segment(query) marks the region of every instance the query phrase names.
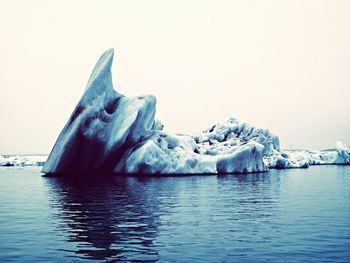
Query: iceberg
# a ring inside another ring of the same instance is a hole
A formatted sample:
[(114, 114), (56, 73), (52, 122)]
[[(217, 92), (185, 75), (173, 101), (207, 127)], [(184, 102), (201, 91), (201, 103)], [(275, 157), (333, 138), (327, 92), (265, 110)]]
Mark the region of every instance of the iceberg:
[(266, 165), (270, 168), (284, 169), (285, 168), (305, 168), (311, 165), (342, 164), (350, 164), (350, 148), (344, 144), (340, 142), (336, 142), (336, 148), (334, 149), (319, 151), (321, 150), (286, 150), (282, 152), (272, 152), (270, 156), (264, 156)]
[(247, 123), (241, 122), (234, 118), (218, 123), (201, 133), (188, 135), (182, 134), (173, 134), (163, 131), (163, 126), (161, 122), (155, 119), (156, 107), (156, 98), (151, 95), (128, 97), (117, 92), (113, 86), (111, 68), (115, 50), (111, 49), (103, 53), (93, 70), (88, 82), (86, 89), (58, 138), (42, 170), (45, 174), (108, 174), (112, 173), (151, 174), (189, 174), (246, 173), (266, 171), (270, 168), (288, 168), (305, 167), (316, 164), (350, 164), (350, 149), (340, 142), (335, 150), (323, 151), (281, 151), (279, 138), (268, 130), (257, 128)]
[(17, 166), (15, 167), (21, 166), (19, 167), (28, 166), (43, 166), (48, 156), (44, 155), (0, 155), (0, 166)]
[(155, 123), (154, 119), (156, 99), (152, 96), (125, 97), (114, 90), (112, 82), (111, 68), (114, 52), (112, 49), (105, 52), (98, 61), (91, 75), (84, 93), (58, 138), (53, 148), (43, 169), (44, 173), (61, 173), (72, 172), (79, 173), (93, 171), (100, 171), (111, 172), (119, 162), (125, 152), (149, 136)]

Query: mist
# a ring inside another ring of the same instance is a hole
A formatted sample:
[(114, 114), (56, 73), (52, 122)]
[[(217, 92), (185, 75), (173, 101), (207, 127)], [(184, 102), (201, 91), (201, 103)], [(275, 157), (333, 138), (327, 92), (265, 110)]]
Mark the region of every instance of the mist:
[(114, 48), (113, 82), (118, 92), (129, 96), (147, 94), (154, 94), (157, 98), (157, 118), (163, 122), (167, 131), (185, 133), (198, 132), (231, 116), (269, 130), (279, 135), (282, 148), (304, 148), (317, 149), (334, 148), (336, 139), (350, 145), (350, 113), (350, 1), (160, 1), (34, 1), (2, 0), (0, 4), (0, 115), (1, 119), (0, 140), (0, 153), (49, 153), (57, 137), (82, 94), (94, 64), (102, 52), (109, 48)]

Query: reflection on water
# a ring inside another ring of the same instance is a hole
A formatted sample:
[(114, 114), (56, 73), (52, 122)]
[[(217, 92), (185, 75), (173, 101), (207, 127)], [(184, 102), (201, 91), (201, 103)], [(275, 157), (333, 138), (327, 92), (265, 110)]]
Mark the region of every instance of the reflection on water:
[(82, 178), (75, 180), (64, 178), (51, 178), (41, 177), (37, 168), (14, 169), (0, 169), (0, 258), (2, 262), (79, 262), (84, 259), (96, 260), (100, 262), (281, 262), (350, 262), (350, 166), (321, 166), (298, 170), (273, 170), (266, 173), (243, 175), (155, 177), (143, 177), (121, 176), (113, 178), (93, 179)]
[(103, 181), (91, 180), (69, 180), (65, 178), (50, 178), (47, 180), (50, 190), (50, 204), (57, 212), (58, 231), (66, 231), (68, 242), (74, 242), (78, 244), (75, 250), (65, 250), (68, 252), (73, 252), (79, 257), (97, 259), (140, 259), (155, 260), (159, 257), (153, 243), (159, 222), (159, 213), (156, 198), (152, 198), (152, 195), (144, 196), (144, 191), (139, 191), (134, 178), (111, 178)]
[[(155, 261), (159, 259), (157, 246), (166, 246), (156, 241), (160, 224), (167, 225), (173, 225), (172, 235), (183, 235), (182, 231), (190, 235), (183, 241), (191, 243), (203, 230), (209, 233), (211, 226), (230, 219), (238, 225), (229, 231), (238, 232), (242, 220), (265, 221), (275, 213), (273, 207), (278, 197), (278, 177), (273, 178), (273, 190), (271, 186), (271, 177), (262, 173), (247, 175), (214, 177), (210, 176), (176, 177), (118, 177), (101, 180), (90, 179), (47, 178), (46, 182), (49, 188), (50, 206), (56, 211), (57, 231), (66, 232), (67, 242), (73, 242), (77, 244), (75, 249), (62, 249), (62, 251), (73, 253), (75, 257), (103, 260), (109, 259), (128, 260)], [(227, 195), (227, 191), (236, 191), (235, 195)], [(193, 229), (201, 225), (205, 227), (199, 231)], [(172, 242), (171, 238), (163, 243)]]

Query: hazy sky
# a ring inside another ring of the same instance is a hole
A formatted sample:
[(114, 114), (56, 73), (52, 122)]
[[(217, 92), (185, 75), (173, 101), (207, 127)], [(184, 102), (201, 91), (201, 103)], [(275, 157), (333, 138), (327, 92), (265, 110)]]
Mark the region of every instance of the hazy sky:
[(293, 0), (289, 1), (222, 1), (158, 0), (98, 1), (0, 0), (0, 152), (48, 153), (83, 92), (93, 66), (102, 52), (109, 48), (115, 48), (115, 59), (112, 71), (114, 84), (117, 90), (126, 95), (154, 94), (158, 99), (157, 116), (165, 125), (167, 131), (196, 132), (231, 116), (263, 128), (267, 128), (279, 135), (283, 148), (325, 148), (334, 146), (337, 139), (350, 145), (350, 1)]

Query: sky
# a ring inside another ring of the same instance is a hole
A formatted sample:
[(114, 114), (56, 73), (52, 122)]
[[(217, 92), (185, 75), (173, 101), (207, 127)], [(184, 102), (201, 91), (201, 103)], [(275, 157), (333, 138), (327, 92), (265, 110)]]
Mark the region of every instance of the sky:
[(157, 119), (162, 120), (168, 132), (190, 133), (199, 132), (216, 123), (232, 116), (261, 128), (267, 128), (279, 136), (282, 148), (298, 148), (321, 149), (334, 147), (337, 140), (350, 144), (350, 1), (333, 0), (253, 1), (215, 0), (211, 1), (177, 0), (120, 1), (56, 0), (0, 0), (0, 153), (49, 153), (54, 143), (82, 94), (95, 63), (104, 50), (111, 48), (116, 49), (112, 71), (114, 85), (117, 91), (128, 96), (151, 94), (157, 97)]

